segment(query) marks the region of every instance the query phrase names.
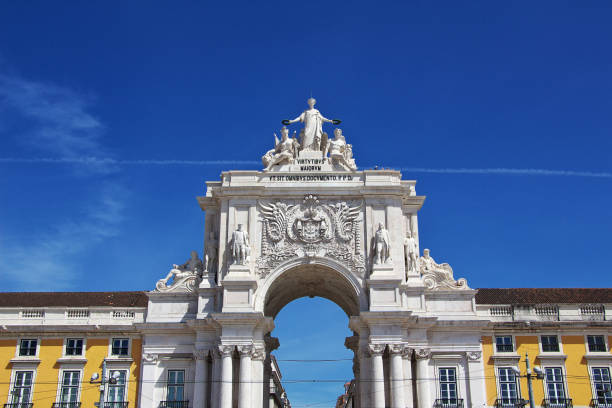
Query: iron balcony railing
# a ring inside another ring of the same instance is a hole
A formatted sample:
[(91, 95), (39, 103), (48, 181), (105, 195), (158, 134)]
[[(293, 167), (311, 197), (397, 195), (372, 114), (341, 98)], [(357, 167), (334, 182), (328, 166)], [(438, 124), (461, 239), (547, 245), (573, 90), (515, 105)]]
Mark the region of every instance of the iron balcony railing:
[(459, 398), (444, 398), (440, 399), (436, 399), (434, 403), (434, 408), (463, 408), (464, 406), (464, 400)]
[(80, 408), (81, 406), (81, 402), (56, 402), (58, 403), (53, 403), (52, 408)]
[(498, 408), (519, 408), (523, 407), (528, 404), (528, 401), (524, 399), (520, 398), (498, 398), (495, 402), (495, 407)]
[(555, 408), (573, 408), (573, 406), (572, 399), (564, 398), (550, 398), (548, 399), (544, 399), (542, 405), (546, 407)]
[(4, 408), (32, 408), (33, 404), (34, 403), (25, 403), (21, 402), (23, 403), (10, 403), (4, 404)]
[(121, 401), (119, 402), (105, 402), (104, 404), (104, 408), (128, 408), (128, 402), (126, 401)]
[(600, 397), (592, 399), (591, 404), (590, 406), (596, 408), (612, 408), (612, 397), (608, 397), (602, 396), (604, 397)]
[(160, 408), (188, 408), (189, 406), (189, 402), (190, 401), (187, 400), (183, 401), (161, 401)]

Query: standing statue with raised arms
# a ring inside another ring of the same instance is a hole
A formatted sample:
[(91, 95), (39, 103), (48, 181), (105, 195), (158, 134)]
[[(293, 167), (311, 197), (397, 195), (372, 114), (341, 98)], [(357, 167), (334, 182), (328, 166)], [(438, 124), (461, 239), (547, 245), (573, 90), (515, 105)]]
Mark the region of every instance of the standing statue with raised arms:
[(292, 120), (283, 120), (282, 123), (286, 125), (298, 122), (304, 123), (304, 128), (301, 134), (301, 144), (302, 150), (308, 150), (317, 151), (321, 150), (321, 142), (324, 138), (324, 134), (322, 126), (324, 122), (331, 123), (338, 125), (341, 121), (337, 119), (326, 119), (314, 106), (317, 100), (311, 97), (307, 101), (309, 108), (296, 118)]

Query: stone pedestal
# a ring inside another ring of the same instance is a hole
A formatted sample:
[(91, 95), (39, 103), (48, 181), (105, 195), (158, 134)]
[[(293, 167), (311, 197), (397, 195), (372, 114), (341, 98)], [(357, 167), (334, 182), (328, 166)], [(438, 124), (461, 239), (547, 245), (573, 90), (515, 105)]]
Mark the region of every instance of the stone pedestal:
[(252, 273), (249, 265), (240, 265), (234, 264), (229, 267), (229, 272), (222, 281), (223, 291), (223, 312), (249, 312), (254, 310), (254, 293), (257, 287), (257, 280)]

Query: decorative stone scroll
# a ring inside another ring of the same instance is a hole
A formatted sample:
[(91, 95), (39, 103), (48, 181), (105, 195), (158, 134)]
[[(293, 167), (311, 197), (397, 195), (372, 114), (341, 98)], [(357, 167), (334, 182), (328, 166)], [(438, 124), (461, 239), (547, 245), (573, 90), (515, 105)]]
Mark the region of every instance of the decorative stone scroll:
[[(165, 278), (158, 280), (155, 291), (158, 292), (171, 292), (173, 291), (194, 292), (200, 279), (204, 268), (201, 260), (200, 260), (196, 251), (191, 251), (191, 257), (184, 265), (178, 265), (174, 264), (172, 268)], [(169, 286), (168, 282), (172, 278), (172, 282)]]
[(142, 357), (142, 361), (146, 364), (156, 364), (159, 360), (159, 356), (158, 354), (148, 353), (143, 353)]
[(257, 268), (260, 275), (265, 276), (281, 263), (292, 258), (311, 257), (315, 256), (332, 258), (340, 262), (356, 274), (362, 276), (365, 271), (365, 262), (361, 247), (361, 230), (359, 226), (362, 203), (355, 205), (344, 202), (330, 201), (320, 202), (316, 195), (307, 195), (301, 203), (289, 202), (259, 203), (260, 212), (263, 218), (262, 254), (257, 260)]
[(467, 359), (470, 361), (478, 361), (481, 359), (482, 353), (481, 351), (470, 351), (466, 352)]
[(418, 265), (422, 280), (426, 288), (432, 290), (439, 290), (450, 289), (459, 290), (470, 289), (467, 284), (467, 281), (463, 278), (455, 280), (453, 276), (453, 271), (449, 264), (446, 263), (438, 264), (435, 261), (430, 255), (429, 249), (424, 249), (423, 256), (418, 259)]

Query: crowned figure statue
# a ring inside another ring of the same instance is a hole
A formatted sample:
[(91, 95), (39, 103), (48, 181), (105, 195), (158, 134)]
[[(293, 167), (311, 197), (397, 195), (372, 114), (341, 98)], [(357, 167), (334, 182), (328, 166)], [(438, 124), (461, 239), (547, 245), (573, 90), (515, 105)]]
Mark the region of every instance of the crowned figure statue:
[(300, 135), (301, 148), (304, 150), (321, 151), (321, 143), (327, 138), (327, 134), (323, 132), (322, 126), (324, 122), (336, 124), (341, 122), (335, 118), (334, 120), (325, 118), (314, 106), (316, 103), (316, 99), (310, 97), (307, 102), (310, 109), (303, 111), (301, 115), (292, 120), (284, 120), (283, 124), (287, 125), (298, 122), (304, 123), (304, 128)]

